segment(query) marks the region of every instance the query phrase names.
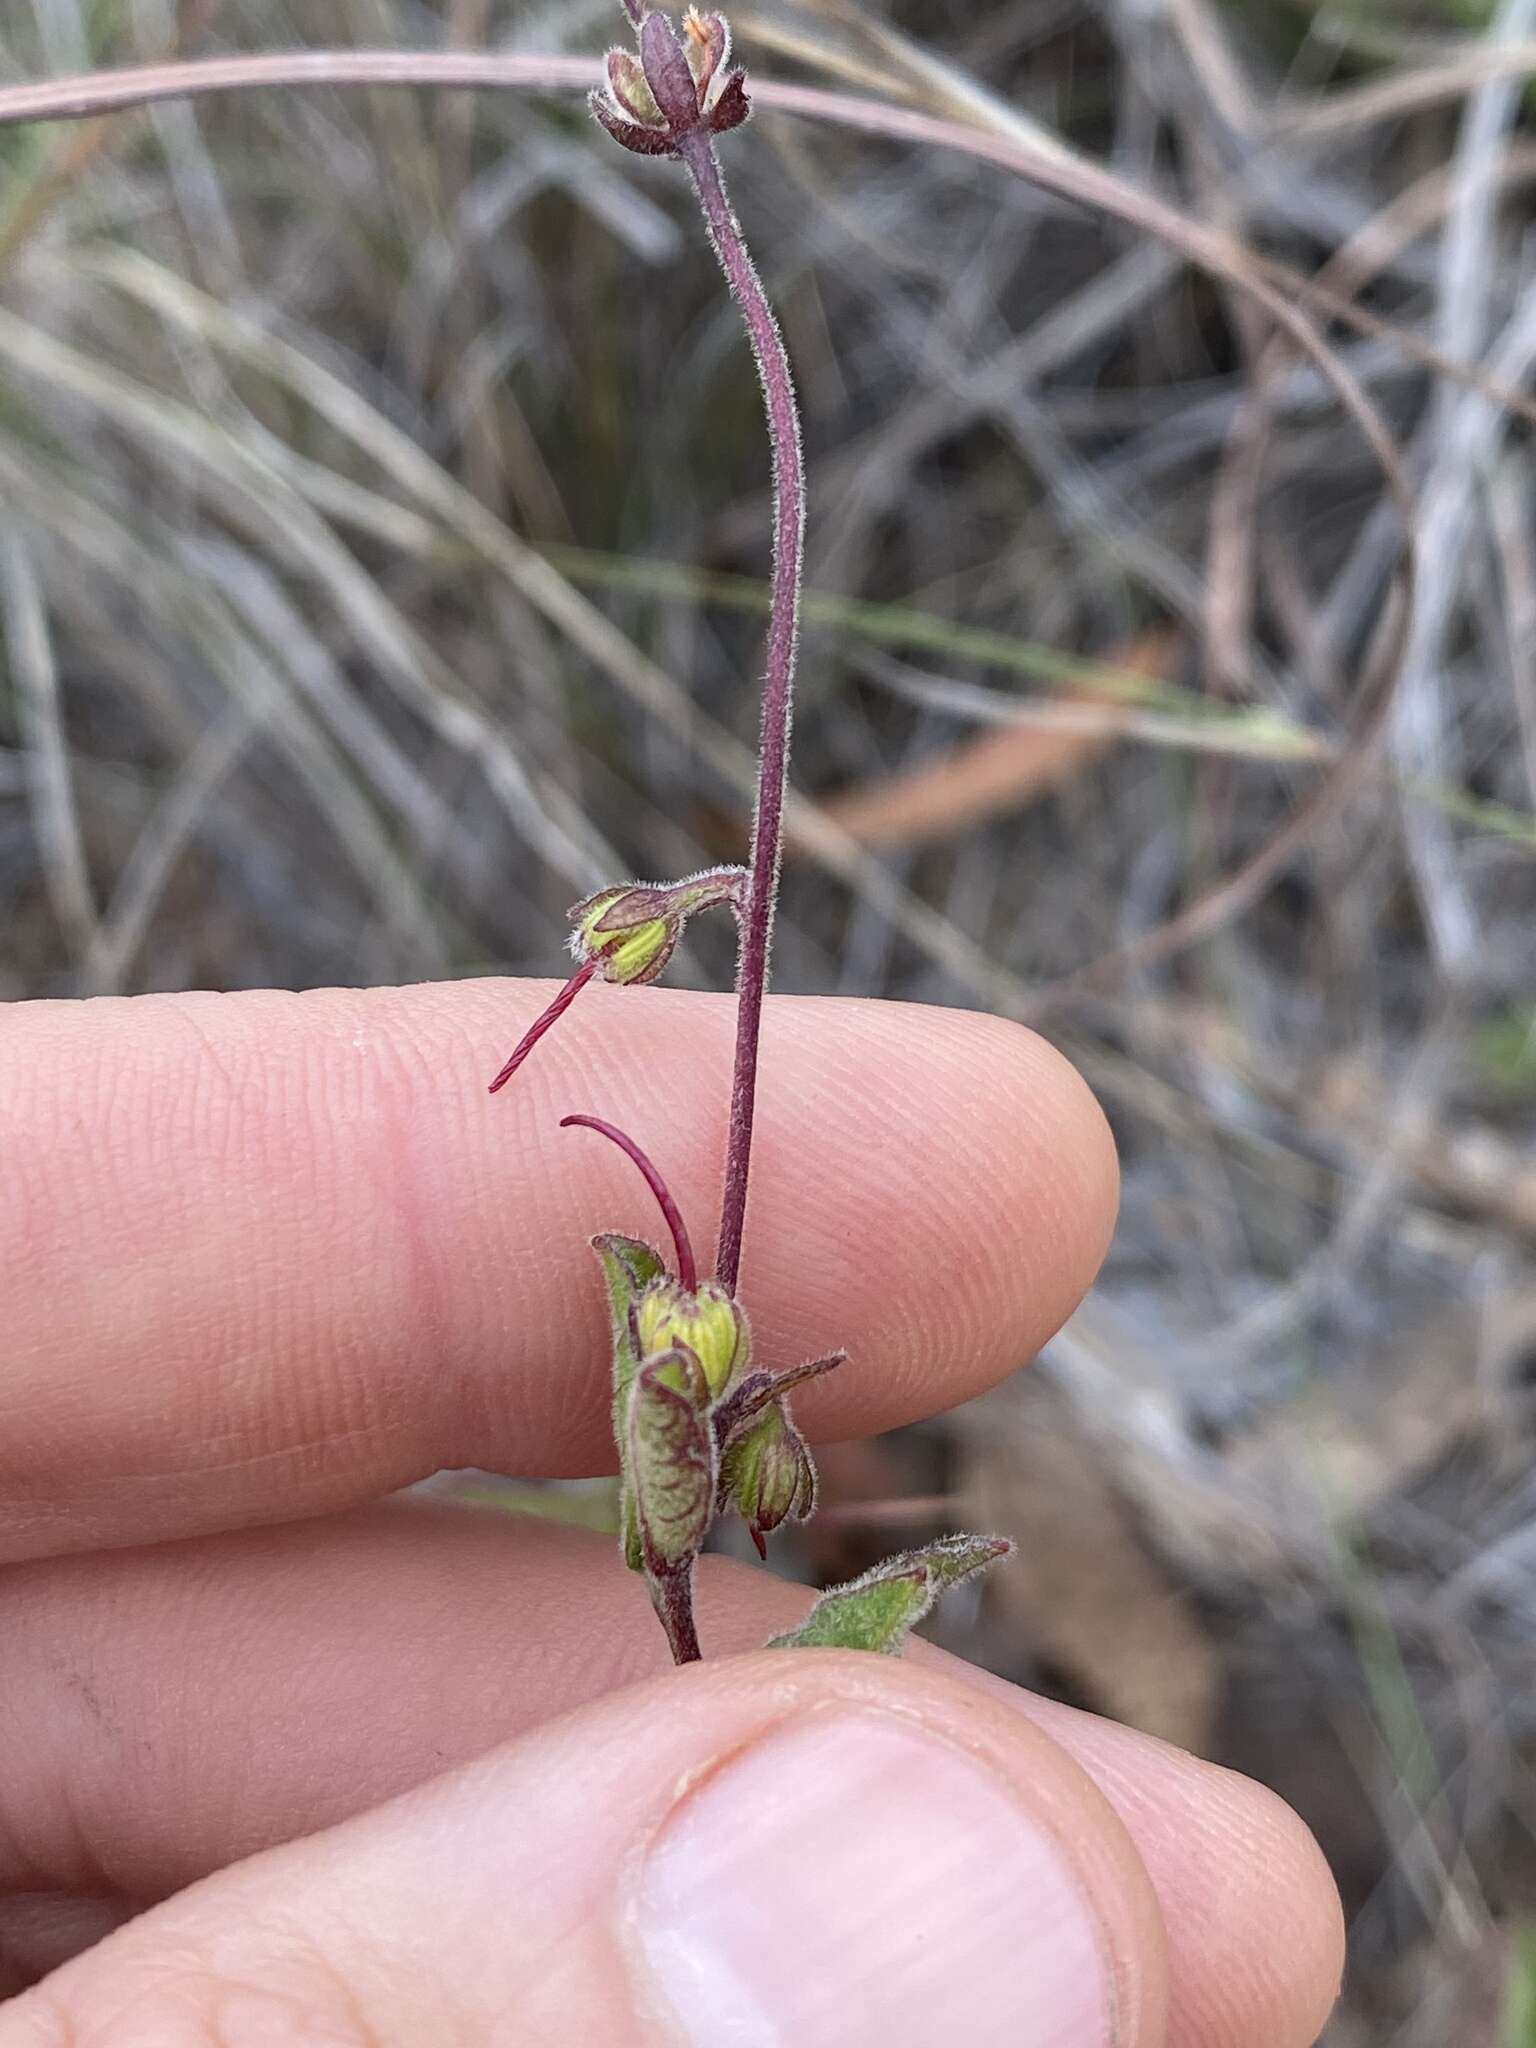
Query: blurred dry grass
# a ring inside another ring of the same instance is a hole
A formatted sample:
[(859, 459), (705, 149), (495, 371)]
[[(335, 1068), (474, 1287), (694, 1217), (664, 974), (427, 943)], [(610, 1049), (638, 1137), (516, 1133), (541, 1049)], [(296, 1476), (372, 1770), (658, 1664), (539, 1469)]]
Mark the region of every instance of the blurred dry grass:
[[(1394, 697), (1368, 750), (1359, 715), (1400, 537), (1381, 465), (1260, 306), (1126, 224), (967, 156), (765, 115), (731, 157), (739, 203), (784, 316), (807, 407), (813, 589), (796, 777), (844, 829), (802, 812), (781, 924), (780, 985), (987, 1004), (1043, 1018), (1105, 1097), (1125, 1155), (1125, 1214), (1100, 1290), (1032, 1375), (945, 1424), (829, 1461), (830, 1508), (806, 1567), (837, 1571), (963, 1499), (1024, 1539), (1024, 1564), (946, 1626), (973, 1655), (1235, 1762), (1276, 1784), (1319, 1829), (1350, 1900), (1355, 1961), (1331, 2048), (1529, 2042), (1536, 1887), (1536, 1163), (1536, 529), (1527, 452), (1536, 343), (1536, 0), (1006, 0), (764, 1), (735, 15), (760, 71), (883, 96), (1071, 166), (1084, 158), (1222, 235), (1250, 275), (1327, 279), (1329, 346), (1387, 421), (1416, 494), (1422, 571)], [(617, 873), (679, 873), (737, 848), (765, 566), (765, 473), (750, 366), (675, 185), (600, 148), (568, 101), (359, 91), (258, 93), (0, 134), (0, 866), (3, 996), (554, 970), (564, 904)], [(610, 1), (16, 0), (0, 29), (0, 82), (186, 52), (365, 47), (594, 51), (609, 35)], [(1219, 891), (1341, 769), (1350, 780), (1251, 902)], [(708, 934), (683, 972), (718, 981), (730, 966)], [(1176, 947), (1158, 936), (1202, 903), (1205, 937)]]

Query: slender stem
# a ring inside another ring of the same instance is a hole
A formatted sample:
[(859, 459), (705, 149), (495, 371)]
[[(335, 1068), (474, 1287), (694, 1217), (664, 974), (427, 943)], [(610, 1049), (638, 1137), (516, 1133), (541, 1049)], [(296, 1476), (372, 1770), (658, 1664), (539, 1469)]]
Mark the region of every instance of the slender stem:
[(738, 973), (737, 1035), (717, 1264), (719, 1279), (734, 1294), (738, 1277), (748, 1191), (762, 1008), (769, 978), (772, 931), (781, 857), (804, 537), (804, 478), (799, 417), (790, 367), (779, 327), (742, 238), (709, 136), (698, 130), (680, 141), (680, 154), (694, 181), (713, 245), (743, 319), (755, 358), (763, 393), (773, 464), (774, 562), (763, 699), (757, 794)]
[(678, 1262), (680, 1280), (689, 1293), (697, 1292), (698, 1283), (696, 1262), (684, 1219), (660, 1172), (635, 1141), (619, 1128), (600, 1118), (583, 1114), (569, 1114), (561, 1120), (561, 1129), (576, 1127), (593, 1130), (615, 1144), (637, 1167), (657, 1201), (671, 1233)]
[(648, 1579), (653, 1605), (671, 1646), (675, 1664), (680, 1666), (701, 1659), (701, 1651), (695, 1623), (692, 1594), (693, 1560), (689, 1559), (674, 1570), (663, 1575), (651, 1574)]

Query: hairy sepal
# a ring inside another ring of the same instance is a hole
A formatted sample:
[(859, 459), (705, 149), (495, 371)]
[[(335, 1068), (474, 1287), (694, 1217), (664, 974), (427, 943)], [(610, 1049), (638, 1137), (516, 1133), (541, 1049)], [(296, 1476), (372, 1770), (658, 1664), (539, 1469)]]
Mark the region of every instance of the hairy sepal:
[(770, 1400), (730, 1441), (721, 1459), (719, 1493), (721, 1506), (734, 1507), (746, 1524), (760, 1556), (766, 1557), (765, 1538), (788, 1520), (806, 1521), (814, 1511), (817, 1493), (816, 1469), (807, 1443), (790, 1416), (786, 1399)]
[(609, 1302), (612, 1345), (613, 1428), (620, 1465), (620, 1524), (622, 1553), (628, 1569), (642, 1571), (644, 1562), (628, 1456), (630, 1392), (640, 1366), (640, 1350), (635, 1315), (637, 1302), (648, 1287), (667, 1274), (661, 1254), (645, 1242), (616, 1233), (603, 1233), (590, 1240), (603, 1272)]
[(698, 1555), (713, 1516), (718, 1475), (713, 1431), (709, 1422), (710, 1389), (702, 1367), (691, 1353), (680, 1347), (645, 1362), (629, 1393), (627, 1466), (643, 1563), (648, 1575), (665, 1578)]

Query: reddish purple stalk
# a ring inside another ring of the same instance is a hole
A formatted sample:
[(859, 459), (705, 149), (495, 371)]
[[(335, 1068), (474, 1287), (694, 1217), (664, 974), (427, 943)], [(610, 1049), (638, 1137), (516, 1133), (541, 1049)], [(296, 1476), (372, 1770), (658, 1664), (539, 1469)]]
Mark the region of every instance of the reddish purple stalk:
[(599, 957), (595, 955), (577, 969), (548, 1007), (529, 1028), (502, 1069), (489, 1086), (488, 1093), (495, 1094), (511, 1080), (537, 1044), (567, 1010), (585, 985), (596, 973), (601, 963)]
[(661, 1174), (635, 1141), (617, 1127), (598, 1117), (582, 1114), (571, 1114), (561, 1119), (561, 1128), (581, 1127), (597, 1132), (621, 1149), (641, 1173), (656, 1200), (671, 1233), (678, 1264), (678, 1278), (690, 1294), (696, 1292), (698, 1285), (697, 1267), (690, 1239), (682, 1215)]
[(650, 1577), (650, 1590), (654, 1608), (667, 1636), (677, 1666), (701, 1660), (702, 1654), (697, 1632), (692, 1599), (692, 1561), (665, 1574)]
[(761, 381), (772, 457), (774, 500), (774, 563), (761, 724), (758, 787), (738, 972), (737, 1034), (716, 1271), (723, 1285), (734, 1295), (739, 1273), (750, 1169), (762, 1011), (769, 978), (773, 921), (781, 858), (804, 538), (804, 477), (799, 418), (790, 366), (779, 326), (742, 239), (709, 136), (701, 129), (679, 140), (679, 152), (695, 184), (713, 246), (744, 321)]

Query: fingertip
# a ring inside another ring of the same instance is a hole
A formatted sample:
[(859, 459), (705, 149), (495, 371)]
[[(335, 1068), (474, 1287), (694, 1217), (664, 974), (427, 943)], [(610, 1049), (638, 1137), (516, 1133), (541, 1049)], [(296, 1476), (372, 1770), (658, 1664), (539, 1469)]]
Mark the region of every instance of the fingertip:
[[(1174, 1746), (1062, 1705), (1013, 1693), (1007, 1695), (1079, 1759), (1120, 1813), (1153, 1880), (1172, 1936), (1170, 1963), (1170, 2033), (1182, 2048), (1231, 2048), (1234, 2043), (1263, 2043), (1265, 2048), (1313, 2048), (1338, 1997), (1344, 1964), (1345, 1930), (1337, 1887), (1316, 1840), (1296, 1813), (1272, 1791), (1245, 1776), (1202, 1760)], [(970, 1679), (1003, 1697), (1003, 1683), (976, 1672)]]
[[(811, 1431), (836, 1435), (835, 1418), (853, 1388), (870, 1427), (888, 1427), (936, 1403), (968, 1399), (1026, 1363), (1076, 1308), (1108, 1250), (1118, 1199), (1118, 1162), (1108, 1124), (1092, 1093), (1068, 1061), (1037, 1034), (1009, 1021), (978, 1013), (890, 1004), (794, 1003), (774, 1021), (806, 1036), (764, 1081), (764, 1132), (745, 1278), (747, 1286), (802, 1305), (808, 1343), (857, 1341), (848, 1371), (802, 1397)], [(778, 1156), (779, 1132), (804, 1131), (806, 1117), (791, 1093), (813, 1059), (823, 1070), (825, 1150), (818, 1156)], [(815, 1208), (836, 1221), (814, 1270), (780, 1271), (775, 1255), (797, 1239), (792, 1220)], [(849, 1102), (859, 1103), (860, 1133), (849, 1136)], [(830, 1011), (850, 1012), (841, 1044)]]
[(1119, 1166), (1116, 1145), (1103, 1109), (1080, 1073), (1060, 1051), (1034, 1031), (1003, 1018), (975, 1014), (958, 1044), (953, 1086), (957, 1095), (975, 1075), (980, 1081), (966, 1146), (955, 1146), (957, 1171), (966, 1169), (970, 1151), (985, 1153), (992, 1165), (986, 1181), (994, 1191), (999, 1249), (1004, 1266), (1017, 1273), (1021, 1256), (1027, 1257), (1030, 1282), (1027, 1329), (1037, 1345), (1070, 1315), (1095, 1278), (1111, 1241), (1119, 1204)]
[(1342, 1905), (1333, 1875), (1312, 1832), (1284, 1800), (1257, 1782), (1230, 1771), (1206, 1765), (1196, 1797), (1205, 1807), (1208, 1839), (1218, 1848), (1210, 1870), (1211, 1897), (1190, 1903), (1190, 1923), (1199, 1929), (1204, 1953), (1186, 2024), (1191, 2048), (1220, 2048), (1233, 2039), (1264, 2041), (1271, 2048), (1314, 2048), (1338, 1999), (1345, 1961), (1345, 1928)]

